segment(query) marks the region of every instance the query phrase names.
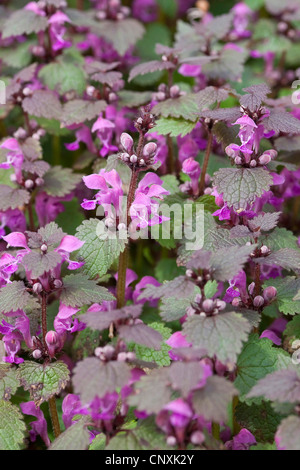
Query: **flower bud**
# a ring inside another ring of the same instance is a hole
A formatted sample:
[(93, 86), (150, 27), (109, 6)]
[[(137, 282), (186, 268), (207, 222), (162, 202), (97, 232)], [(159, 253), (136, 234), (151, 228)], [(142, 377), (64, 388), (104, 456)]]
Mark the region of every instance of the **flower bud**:
[(152, 157), (156, 154), (157, 150), (157, 144), (154, 142), (150, 142), (146, 144), (143, 150), (143, 155), (146, 157)]
[(166, 440), (167, 445), (173, 447), (177, 444), (177, 441), (175, 437), (173, 436), (168, 436)]
[(29, 179), (25, 181), (25, 188), (29, 190), (33, 188), (34, 184), (34, 182), (30, 179)]
[(48, 248), (49, 247), (45, 244), (42, 244), (40, 248), (42, 252), (47, 252)]
[(14, 134), (14, 137), (17, 139), (22, 139), (26, 138), (27, 134), (25, 130), (26, 129), (24, 129), (20, 127)]
[(232, 149), (232, 148), (230, 145), (225, 148), (225, 152), (228, 156), (232, 158), (236, 155), (236, 151)]
[(242, 158), (238, 156), (236, 156), (234, 161), (236, 165), (241, 165), (242, 163)]
[(129, 153), (132, 151), (134, 142), (133, 141), (132, 137), (127, 133), (122, 133), (120, 138), (121, 144), (125, 151)]
[(255, 166), (256, 168), (257, 164), (256, 160), (251, 160), (250, 163), (250, 167), (254, 168)]
[(109, 359), (113, 356), (115, 352), (115, 348), (111, 345), (107, 345), (102, 348), (101, 347), (102, 351), (103, 352), (107, 359)]
[(232, 300), (232, 306), (237, 307), (241, 306), (240, 305), (240, 298), (236, 297)]
[(193, 271), (191, 269), (187, 269), (186, 272), (186, 276), (190, 278), (193, 277)]
[(23, 90), (23, 95), (26, 96), (30, 96), (34, 93), (33, 92), (29, 87), (25, 87)]
[(136, 359), (136, 354), (133, 352), (128, 352), (127, 355), (127, 360), (132, 362), (133, 361)]
[(39, 187), (44, 185), (44, 179), (40, 177), (38, 177), (35, 181), (36, 186), (37, 186)]
[(88, 96), (92, 97), (94, 93), (96, 90), (97, 89), (93, 86), (89, 86), (86, 88), (86, 92)]
[(53, 346), (57, 344), (58, 340), (58, 335), (55, 331), (51, 330), (49, 331), (48, 331), (45, 337), (46, 343), (49, 345)]
[(116, 93), (112, 92), (110, 93), (109, 94), (108, 98), (109, 102), (111, 102), (116, 101), (117, 97)]
[(252, 282), (248, 287), (248, 291), (250, 295), (252, 295), (254, 291), (255, 287), (255, 282)]
[(258, 308), (263, 306), (265, 302), (263, 297), (259, 295), (260, 296), (256, 296), (253, 301), (253, 305)]
[(42, 289), (42, 284), (38, 282), (34, 284), (32, 289), (34, 290), (32, 291), (36, 294), (38, 294), (42, 291), (43, 287)]
[(117, 357), (117, 360), (121, 362), (125, 362), (127, 359), (127, 353), (125, 352), (120, 352)]
[(262, 254), (264, 255), (269, 253), (270, 251), (270, 249), (265, 245), (263, 245), (260, 250), (261, 254)]
[(40, 359), (42, 357), (42, 353), (41, 350), (37, 349), (33, 351), (32, 355), (34, 359)]
[(173, 85), (170, 89), (170, 96), (171, 98), (175, 98), (179, 95), (180, 91), (180, 89), (178, 85)]
[(155, 98), (159, 101), (164, 101), (166, 98), (166, 94), (164, 92), (160, 91), (155, 94)]
[(192, 306), (188, 306), (190, 307), (187, 307), (186, 311), (186, 315), (189, 317), (193, 316), (196, 312), (196, 311)]
[(203, 301), (202, 305), (203, 311), (207, 313), (212, 311), (214, 307), (214, 301), (210, 299), (207, 299)]
[(120, 156), (121, 160), (125, 162), (129, 161), (130, 157), (131, 156), (127, 153), (122, 153)]
[(259, 157), (259, 163), (262, 165), (267, 165), (271, 160), (271, 156), (266, 154), (264, 154)]
[(263, 296), (266, 302), (268, 302), (268, 303), (275, 299), (275, 298), (277, 295), (277, 289), (275, 287), (271, 286), (270, 286), (266, 288), (265, 288), (263, 292)]
[(119, 224), (118, 225), (118, 230), (121, 231), (126, 230), (126, 226), (125, 223), (121, 223)]
[(204, 434), (200, 431), (194, 431), (190, 438), (190, 442), (194, 445), (200, 445), (204, 442), (205, 438)]
[(139, 164), (140, 166), (144, 166), (145, 164), (145, 163), (144, 159), (140, 159)]
[(270, 156), (272, 160), (276, 158), (278, 154), (278, 153), (275, 149), (271, 149), (264, 152), (265, 155), (269, 155)]
[(202, 317), (206, 317), (206, 313), (205, 312), (201, 312), (199, 316)]
[(61, 288), (63, 284), (61, 280), (59, 279), (55, 279), (53, 283), (55, 288), (57, 289)]
[(32, 54), (38, 57), (43, 57), (45, 55), (45, 51), (46, 52), (44, 47), (42, 46), (36, 45), (32, 47)]
[(207, 188), (204, 190), (204, 194), (207, 195), (211, 195), (213, 190), (212, 188)]
[(220, 311), (224, 310), (226, 307), (226, 302), (218, 299), (216, 303), (217, 307)]
[(136, 155), (132, 155), (130, 158), (130, 162), (134, 164), (135, 163), (136, 163), (138, 159)]

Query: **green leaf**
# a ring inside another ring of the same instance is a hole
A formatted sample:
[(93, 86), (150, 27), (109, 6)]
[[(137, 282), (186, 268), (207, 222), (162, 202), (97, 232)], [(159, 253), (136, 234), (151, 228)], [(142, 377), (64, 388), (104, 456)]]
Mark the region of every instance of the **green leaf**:
[[(170, 98), (155, 105), (152, 109), (153, 114), (162, 116), (164, 118), (181, 118), (192, 121), (196, 121), (198, 118), (196, 114), (198, 110), (198, 106), (194, 94), (187, 94), (175, 99)], [(175, 130), (178, 136), (178, 131), (180, 127), (183, 127), (181, 123), (177, 125), (175, 120), (174, 126), (175, 123)], [(185, 135), (188, 133), (185, 126)]]
[(189, 317), (183, 326), (183, 333), (186, 337), (187, 341), (191, 342), (193, 346), (205, 349), (209, 357), (217, 356), (220, 361), (225, 363), (227, 361), (235, 363), (238, 355), (242, 351), (243, 344), (247, 339), (251, 329), (250, 322), (235, 312), (226, 312), (215, 316), (205, 317), (195, 316)]
[(259, 405), (254, 405), (248, 406), (244, 403), (239, 403), (236, 409), (236, 420), (241, 427), (249, 430), (259, 442), (268, 442), (272, 443), (274, 440), (274, 435), (282, 418), (278, 413), (276, 413), (270, 404), (266, 402), (263, 402)]
[(65, 431), (59, 436), (54, 441), (49, 448), (49, 450), (75, 450), (77, 451), (84, 450), (88, 449), (90, 436), (87, 426), (89, 419), (88, 417), (84, 417), (77, 422), (73, 424)]
[(168, 17), (173, 18), (175, 17), (177, 12), (178, 6), (176, 1), (174, 0), (157, 0), (157, 2), (161, 9)]
[(169, 339), (173, 331), (170, 328), (166, 327), (161, 323), (154, 322), (147, 325), (160, 333), (164, 341), (159, 351), (138, 344), (129, 347), (135, 350), (135, 352), (138, 359), (148, 362), (155, 362), (161, 367), (170, 365), (171, 361), (168, 352), (172, 348), (164, 342)]
[(26, 427), (22, 419), (22, 415), (17, 407), (9, 402), (8, 401), (0, 400), (0, 450), (19, 450), (23, 445), (24, 438), (24, 434), (26, 430)]
[(139, 440), (135, 435), (134, 433), (129, 431), (130, 432), (121, 432), (111, 439), (109, 443), (106, 447), (105, 450), (117, 450), (126, 451), (143, 450), (143, 447)]
[(281, 278), (271, 279), (265, 282), (263, 287), (273, 286), (277, 289), (276, 304), (278, 307), (279, 311), (287, 315), (294, 315), (300, 313), (300, 299), (296, 301), (295, 297), (300, 289), (300, 279), (293, 277), (287, 277)]
[(43, 192), (44, 191), (51, 196), (58, 197), (63, 197), (71, 193), (81, 181), (81, 175), (76, 174), (72, 172), (71, 168), (63, 168), (60, 166), (55, 166), (45, 173), (44, 178)]
[(52, 63), (44, 66), (40, 71), (38, 75), (45, 85), (52, 90), (57, 90), (60, 94), (64, 94), (70, 91), (74, 90), (77, 94), (81, 95), (84, 91), (86, 87), (86, 78), (83, 70), (77, 65), (70, 63), (58, 62), (60, 63)]
[(100, 236), (98, 228), (100, 224), (102, 225), (98, 219), (90, 219), (83, 222), (77, 229), (76, 235), (80, 240), (85, 241), (85, 243), (79, 252), (85, 262), (84, 271), (92, 278), (106, 274), (108, 270), (114, 262), (124, 250), (126, 245), (126, 241), (118, 238), (102, 237)]
[(298, 245), (297, 244), (297, 237), (290, 231), (284, 228), (280, 227), (276, 227), (272, 232), (261, 239), (269, 248), (271, 251), (275, 251), (286, 248), (296, 249)]
[(115, 299), (113, 295), (105, 288), (101, 286), (97, 285), (97, 281), (89, 280), (88, 277), (82, 274), (72, 274), (64, 277), (63, 282), (63, 287), (60, 299), (62, 303), (68, 306), (75, 307), (81, 307), (85, 305), (89, 305), (93, 303), (100, 303), (105, 300), (110, 301)]
[(300, 339), (300, 315), (297, 315), (288, 323), (284, 332), (284, 336), (295, 337), (296, 339)]
[(176, 118), (170, 117), (166, 118), (162, 117), (156, 121), (155, 128), (151, 129), (149, 133), (156, 133), (159, 135), (170, 135), (171, 137), (175, 137), (179, 136), (183, 137), (192, 132), (195, 127), (197, 123), (187, 120), (183, 118)]
[(286, 364), (290, 363), (290, 358), (288, 354), (274, 347), (271, 341), (266, 338), (260, 339), (257, 334), (252, 334), (245, 345), (237, 361), (238, 374), (235, 383), (236, 388), (241, 392), (240, 400), (244, 401), (248, 403), (260, 404), (262, 400), (259, 398), (254, 398), (250, 400), (246, 396), (248, 393), (259, 380), (272, 372), (284, 368)]
[(218, 285), (217, 281), (209, 281), (205, 284), (204, 291), (205, 297), (210, 298), (211, 298), (216, 294), (218, 289)]
[(255, 201), (256, 197), (260, 197), (264, 191), (268, 191), (273, 182), (273, 178), (268, 171), (262, 168), (255, 168), (251, 169), (243, 168), (222, 168), (214, 176), (214, 184), (220, 194), (223, 194), (223, 199), (229, 206), (234, 208), (235, 210), (246, 209), (247, 205), (251, 205)]
[(259, 380), (250, 391), (247, 396), (248, 398), (259, 397), (263, 397), (269, 400), (281, 403), (299, 403), (300, 399), (300, 377), (295, 368), (291, 365), (290, 369), (276, 371)]
[(23, 310), (27, 308), (33, 309), (39, 307), (38, 301), (32, 296), (28, 292), (23, 281), (13, 281), (13, 282), (4, 286), (0, 289), (1, 298), (0, 313), (7, 314), (11, 312), (15, 312), (19, 310)]
[(9, 364), (2, 363), (4, 364), (0, 364), (0, 400), (10, 400), (11, 396), (15, 394), (19, 386), (19, 382), (16, 376), (16, 369)]
[(69, 380), (69, 370), (67, 366), (64, 362), (60, 361), (48, 364), (40, 364), (30, 361), (26, 361), (19, 365), (17, 375), (23, 388), (30, 391), (30, 394), (36, 405), (39, 406), (53, 396), (59, 394), (60, 391), (65, 388)]

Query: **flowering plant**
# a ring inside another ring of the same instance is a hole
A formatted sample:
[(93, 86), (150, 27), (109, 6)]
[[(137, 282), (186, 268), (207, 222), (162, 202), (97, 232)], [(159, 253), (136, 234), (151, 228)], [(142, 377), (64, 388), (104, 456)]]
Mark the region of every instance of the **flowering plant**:
[(299, 42), (300, 0), (193, 1), (185, 0), (85, 0), (40, 0), (27, 3), (8, 0), (0, 3), (0, 450), (63, 450), (300, 450), (300, 173)]

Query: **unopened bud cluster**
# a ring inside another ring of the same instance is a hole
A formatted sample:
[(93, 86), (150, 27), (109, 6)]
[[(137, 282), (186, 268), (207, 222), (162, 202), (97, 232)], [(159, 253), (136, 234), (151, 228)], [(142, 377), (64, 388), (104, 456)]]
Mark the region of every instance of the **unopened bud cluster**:
[(269, 164), (273, 160), (277, 157), (277, 151), (273, 149), (267, 150), (263, 154), (259, 156), (255, 156), (247, 154), (244, 154), (236, 150), (230, 145), (226, 147), (225, 151), (231, 160), (234, 165), (241, 167), (253, 168), (258, 167), (263, 167)]
[(217, 315), (226, 308), (226, 302), (219, 299), (207, 299), (200, 294), (197, 294), (191, 306), (187, 308), (186, 312), (187, 316), (199, 315), (202, 317), (208, 317)]
[(114, 360), (122, 362), (131, 362), (135, 360), (136, 356), (134, 352), (126, 351), (126, 347), (125, 345), (121, 343), (121, 346), (117, 348), (111, 345), (107, 345), (103, 347), (97, 347), (94, 352), (95, 356), (99, 358), (101, 361), (106, 362)]
[(101, 6), (97, 11), (96, 13), (96, 17), (99, 21), (108, 19), (120, 21), (123, 20), (129, 16), (131, 12), (130, 8), (123, 6), (122, 5), (120, 0), (107, 0), (104, 7)]

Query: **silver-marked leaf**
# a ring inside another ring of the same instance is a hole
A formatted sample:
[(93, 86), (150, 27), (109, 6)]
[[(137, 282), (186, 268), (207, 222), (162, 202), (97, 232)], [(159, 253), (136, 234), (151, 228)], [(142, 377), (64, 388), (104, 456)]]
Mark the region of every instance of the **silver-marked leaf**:
[(237, 391), (231, 382), (222, 377), (214, 376), (212, 377), (208, 377), (205, 387), (195, 391), (193, 395), (193, 406), (197, 414), (203, 416), (206, 420), (219, 423), (222, 422), (226, 422), (228, 417), (228, 406), (232, 399), (237, 393)]
[(62, 303), (68, 306), (75, 307), (80, 307), (85, 305), (89, 305), (93, 303), (100, 303), (105, 300), (110, 301), (115, 299), (113, 295), (105, 288), (101, 286), (97, 285), (97, 281), (89, 280), (88, 277), (82, 274), (73, 274), (64, 277), (62, 290), (61, 294), (60, 299)]
[(119, 72), (115, 71), (112, 71), (108, 72), (98, 72), (92, 75), (91, 79), (102, 84), (106, 84), (110, 87), (112, 87), (122, 79), (122, 74)]
[(158, 299), (162, 297), (173, 297), (177, 299), (188, 296), (194, 293), (195, 284), (184, 276), (180, 276), (171, 281), (168, 281), (160, 286), (156, 286), (150, 285), (146, 287), (143, 291), (143, 293), (139, 296), (138, 300), (153, 300)]
[(222, 362), (236, 362), (237, 356), (241, 352), (244, 342), (246, 341), (251, 330), (251, 326), (247, 319), (243, 318), (241, 315), (234, 312), (227, 312), (215, 316), (207, 317), (203, 317), (196, 315), (188, 318), (183, 327), (183, 333), (186, 337), (187, 341), (192, 343), (193, 346), (205, 349), (210, 357), (216, 356)]
[(228, 49), (223, 49), (223, 50), (217, 60), (212, 61), (209, 63), (203, 66), (202, 71), (206, 76), (212, 79), (222, 79), (226, 81), (235, 81), (241, 78), (244, 68), (244, 63), (246, 59), (246, 53)]
[(82, 321), (86, 323), (88, 327), (92, 329), (101, 331), (109, 328), (110, 324), (119, 320), (123, 320), (131, 318), (136, 319), (141, 315), (142, 309), (142, 304), (132, 305), (126, 306), (121, 309), (113, 310), (106, 312), (89, 312), (81, 316)]
[(88, 101), (76, 99), (66, 103), (64, 106), (61, 119), (63, 124), (66, 126), (69, 126), (75, 124), (79, 124), (84, 122), (89, 121), (99, 116), (105, 109), (107, 105), (104, 100), (94, 101)]
[(280, 425), (277, 431), (276, 435), (276, 439), (277, 445), (280, 450), (286, 450), (295, 451), (300, 450), (300, 418), (297, 416), (290, 416), (283, 420)]
[(235, 210), (244, 209), (255, 201), (256, 197), (260, 197), (264, 191), (268, 191), (273, 182), (273, 178), (268, 171), (262, 168), (255, 168), (251, 169), (243, 168), (238, 169), (228, 168), (221, 168), (214, 176), (214, 184), (220, 194), (223, 194), (223, 198), (229, 207), (233, 207)]
[(250, 391), (247, 396), (248, 398), (259, 397), (263, 397), (269, 400), (276, 401), (280, 403), (300, 403), (300, 378), (296, 370), (292, 369), (285, 370), (277, 371), (268, 375), (259, 381)]
[(31, 137), (28, 137), (24, 142), (20, 144), (20, 146), (25, 157), (32, 162), (38, 159), (42, 159), (42, 147), (39, 141)]
[(7, 314), (11, 312), (14, 312), (28, 308), (34, 309), (39, 307), (38, 301), (32, 296), (28, 292), (23, 281), (13, 281), (13, 282), (4, 286), (0, 289), (0, 295), (1, 299), (0, 308), (0, 313)]
[(175, 361), (177, 362), (173, 362), (168, 371), (168, 375), (173, 389), (181, 392), (183, 397), (187, 398), (191, 391), (196, 388), (204, 377), (205, 373), (203, 366), (200, 362), (189, 362), (185, 363), (180, 361)]
[(216, 280), (223, 281), (227, 281), (233, 278), (243, 267), (249, 258), (250, 255), (253, 251), (256, 245), (252, 245), (248, 246), (245, 246), (238, 247), (230, 247), (219, 250), (212, 254), (210, 261), (210, 268), (212, 275)]
[(272, 110), (269, 117), (264, 120), (264, 125), (265, 129), (269, 130), (273, 130), (277, 133), (281, 132), (291, 134), (299, 134), (300, 130), (300, 121), (288, 112), (276, 110)]
[(48, 23), (47, 18), (36, 14), (32, 11), (21, 9), (20, 10), (14, 11), (5, 22), (2, 34), (2, 39), (8, 38), (12, 36), (20, 36), (24, 34), (28, 35), (32, 33), (37, 33), (46, 30)]
[(243, 95), (240, 100), (240, 104), (245, 108), (246, 108), (251, 112), (255, 112), (256, 109), (260, 107), (263, 102), (271, 91), (267, 84), (261, 83), (263, 84), (254, 85), (243, 89), (247, 94)]
[(196, 294), (192, 294), (189, 298), (182, 298), (178, 299), (174, 298), (164, 298), (162, 304), (160, 305), (160, 309), (159, 313), (163, 320), (167, 322), (178, 320), (183, 317), (186, 313), (186, 309), (191, 305), (191, 303), (194, 299)]
[(8, 186), (4, 185), (0, 185), (0, 210), (5, 211), (9, 209), (15, 209), (28, 203), (30, 199), (30, 193), (23, 189), (18, 189)]
[(20, 450), (23, 444), (26, 427), (21, 414), (18, 407), (5, 400), (0, 400), (0, 450)]
[(138, 40), (142, 38), (145, 30), (143, 26), (140, 22), (135, 19), (131, 18), (126, 18), (126, 19), (118, 21), (105, 20), (97, 23), (97, 26), (93, 27), (92, 31), (101, 36), (103, 36), (110, 42), (111, 42), (116, 50), (120, 55), (124, 55), (127, 50), (132, 46), (135, 45)]
[(0, 366), (0, 400), (10, 400), (11, 396), (15, 394), (19, 386), (19, 382), (16, 376), (17, 370), (10, 364), (2, 363)]
[(241, 115), (240, 109), (236, 107), (232, 108), (219, 108), (211, 110), (206, 110), (202, 111), (199, 113), (201, 117), (206, 118), (213, 120), (222, 121), (226, 122), (231, 123), (235, 122)]
[(135, 395), (131, 395), (128, 399), (128, 403), (132, 406), (135, 406), (140, 411), (145, 411), (150, 414), (155, 413), (159, 413), (164, 406), (171, 401), (171, 390), (168, 384), (168, 376), (163, 368), (162, 369), (154, 370), (148, 375), (141, 377), (140, 381), (135, 384)]
[(126, 385), (130, 378), (130, 367), (125, 363), (115, 361), (103, 362), (93, 356), (85, 359), (77, 364), (73, 371), (73, 379), (74, 391), (80, 395), (82, 403), (85, 404), (91, 402), (95, 396), (102, 397), (108, 393), (112, 393), (118, 388), (120, 388)]
[(90, 434), (87, 427), (87, 424), (89, 420), (89, 417), (81, 417), (80, 420), (73, 424), (67, 429), (59, 436), (55, 440), (51, 445), (48, 450), (56, 450), (54, 451), (63, 450), (74, 450), (78, 451), (87, 449), (90, 441)]
[(128, 342), (132, 342), (146, 346), (155, 350), (160, 350), (162, 343), (162, 337), (160, 333), (147, 325), (140, 323), (135, 325), (129, 326), (131, 325), (123, 325), (118, 327), (118, 331), (119, 335), (124, 341)]
[(278, 221), (281, 214), (281, 212), (275, 212), (273, 213), (269, 213), (261, 214), (248, 221), (249, 228), (253, 231), (269, 231), (276, 227)]
[(60, 166), (53, 166), (50, 170), (46, 172), (43, 178), (44, 180), (44, 184), (42, 188), (44, 192), (51, 196), (58, 197), (63, 197), (66, 195), (71, 193), (81, 181), (82, 179), (81, 175), (76, 174), (72, 172), (71, 168), (63, 168)]
[(255, 261), (262, 265), (273, 266), (273, 265), (281, 267), (287, 270), (291, 270), (298, 271), (300, 270), (300, 250), (294, 250), (287, 248), (285, 248), (278, 251), (272, 253), (268, 256), (264, 258), (259, 258)]
[(48, 364), (40, 364), (30, 361), (26, 361), (19, 365), (17, 376), (25, 390), (29, 390), (32, 399), (35, 402), (36, 406), (39, 406), (53, 396), (59, 394), (62, 389), (64, 389), (69, 381), (69, 370), (67, 366), (64, 362), (60, 361)]
[(27, 113), (36, 117), (40, 117), (50, 119), (60, 119), (62, 114), (62, 106), (58, 98), (54, 92), (45, 90), (36, 90), (33, 95), (25, 98), (22, 103), (23, 110)]
[(227, 14), (219, 15), (215, 17), (210, 21), (205, 24), (204, 31), (205, 36), (208, 37), (212, 38), (221, 39), (225, 37), (230, 31), (232, 24), (233, 19), (233, 15), (234, 14), (231, 13)]
[(37, 248), (40, 249), (41, 245), (45, 243), (49, 247), (57, 248), (60, 243), (65, 235), (61, 228), (54, 222), (49, 222), (45, 227), (41, 227), (37, 232), (33, 232), (27, 231), (26, 233), (28, 237), (28, 246), (33, 249)]
[(133, 432), (119, 432), (118, 434), (113, 437), (105, 448), (105, 450), (112, 451), (112, 450), (127, 451), (136, 451), (145, 450), (145, 449), (140, 440)]
[(97, 228), (99, 224), (99, 219), (90, 219), (83, 222), (77, 229), (76, 236), (85, 243), (80, 250), (80, 255), (85, 260), (84, 270), (92, 279), (97, 275), (101, 276), (105, 274), (114, 262), (124, 250), (126, 245), (126, 241), (118, 238), (110, 238), (109, 236), (105, 238), (98, 236)]
[(164, 61), (154, 60), (149, 62), (143, 63), (137, 65), (131, 69), (129, 76), (129, 82), (135, 78), (137, 76), (155, 72), (157, 71), (173, 69), (175, 68), (173, 63), (172, 62)]
[(25, 255), (22, 261), (22, 263), (31, 274), (32, 278), (35, 279), (52, 270), (56, 268), (62, 261), (62, 257), (58, 252), (52, 251), (45, 253), (31, 251), (31, 252)]
[(235, 238), (239, 238), (252, 237), (253, 234), (251, 232), (247, 226), (243, 225), (236, 225), (238, 226), (234, 226), (230, 231), (230, 238), (234, 239)]

